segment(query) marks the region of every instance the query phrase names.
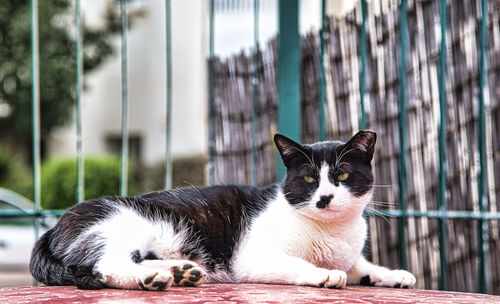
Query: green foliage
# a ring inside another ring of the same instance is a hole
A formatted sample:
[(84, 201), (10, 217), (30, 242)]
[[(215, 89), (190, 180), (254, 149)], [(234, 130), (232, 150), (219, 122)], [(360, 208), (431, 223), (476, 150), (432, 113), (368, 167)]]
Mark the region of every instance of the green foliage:
[[(202, 186), (206, 185), (205, 178), (205, 170), (206, 160), (204, 156), (195, 156), (191, 157), (179, 158), (173, 159), (172, 178), (173, 188), (182, 188), (194, 186)], [(140, 192), (145, 192), (156, 191), (164, 189), (165, 173), (165, 165), (163, 161), (153, 166), (143, 166), (139, 168), (137, 174), (141, 182), (140, 187)]]
[[(47, 134), (56, 127), (64, 125), (71, 119), (74, 102), (74, 94), (76, 78), (75, 67), (76, 57), (75, 50), (73, 18), (74, 12), (71, 0), (45, 0), (39, 2), (40, 89), (41, 131), (42, 136)], [(0, 132), (0, 136), (8, 136), (16, 140), (30, 138), (31, 132), (31, 43), (30, 0), (0, 0), (0, 103), (7, 103), (10, 107), (11, 112), (9, 116), (0, 118), (0, 130), (8, 132)], [(84, 44), (83, 52), (84, 56), (84, 71), (88, 72), (96, 68), (113, 53), (108, 37), (113, 33), (111, 15), (107, 19), (107, 25), (99, 29), (84, 27), (82, 31)]]
[[(76, 203), (77, 195), (76, 191), (77, 183), (77, 165), (76, 161), (73, 157), (72, 159), (52, 159), (45, 162), (42, 166), (42, 208), (47, 209), (64, 209), (72, 206)], [(86, 157), (84, 161), (84, 170), (85, 198), (86, 200), (108, 195), (115, 195), (119, 194), (120, 180), (120, 162), (119, 158), (112, 156), (101, 156), (99, 157)], [(129, 181), (129, 193), (134, 193), (134, 185)], [(129, 172), (133, 172), (134, 168), (131, 166)]]
[(32, 188), (33, 183), (31, 170), (25, 165), (22, 159), (19, 155), (12, 154), (5, 151), (0, 151), (0, 187), (6, 188), (22, 195), (29, 199), (33, 199), (33, 192)]

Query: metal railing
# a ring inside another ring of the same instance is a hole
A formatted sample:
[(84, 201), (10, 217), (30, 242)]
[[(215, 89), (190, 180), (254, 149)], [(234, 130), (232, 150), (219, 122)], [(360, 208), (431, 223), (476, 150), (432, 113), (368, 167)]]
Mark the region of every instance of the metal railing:
[[(487, 284), (489, 275), (486, 261), (488, 257), (488, 220), (500, 220), (500, 212), (487, 212), (486, 174), (485, 95), (487, 76), (486, 65), (488, 0), (480, 0), (480, 38), (478, 46), (479, 59), (478, 66), (478, 142), (480, 163), (478, 175), (479, 211), (474, 212), (448, 210), (446, 200), (446, 88), (446, 67), (447, 51), (446, 46), (447, 0), (440, 0), (440, 36), (438, 80), (439, 88), (439, 142), (438, 197), (439, 209), (426, 211), (407, 210), (406, 132), (407, 128), (406, 105), (406, 94), (407, 10), (407, 0), (401, 0), (399, 8), (399, 115), (399, 202), (400, 206), (398, 210), (380, 210), (376, 214), (368, 212), (369, 217), (382, 215), (399, 218), (400, 268), (407, 268), (407, 222), (410, 217), (434, 218), (439, 220), (439, 252), (440, 264), (439, 289), (447, 290), (447, 220), (452, 219), (464, 219), (477, 220), (479, 229), (479, 242), (478, 267), (479, 277), (478, 292), (488, 293)], [(300, 45), (297, 40), (298, 32), (298, 0), (289, 0), (284, 5), (284, 0), (279, 0), (279, 7), (288, 12), (280, 14), (280, 30), (287, 28), (288, 33), (280, 32), (279, 43), (287, 46), (287, 56), (280, 57), (280, 90), (292, 89), (291, 95), (286, 95), (288, 99), (279, 99), (279, 108), (285, 109), (299, 115), (290, 121), (280, 125), (280, 130), (295, 137), (300, 137), (300, 92), (295, 91), (300, 87), (299, 76), (295, 70), (300, 52)], [(60, 215), (65, 210), (41, 210), (40, 160), (39, 67), (38, 44), (38, 0), (31, 0), (32, 94), (34, 201), (33, 212), (0, 211), (0, 218), (28, 216), (35, 218), (35, 230), (38, 237), (39, 225), (38, 219), (46, 215)], [(77, 185), (78, 201), (84, 201), (84, 171), (82, 149), (82, 45), (81, 34), (80, 1), (75, 0), (76, 56), (76, 105), (78, 181)], [(127, 21), (125, 9), (125, 1), (121, 0), (121, 49), (122, 121), (121, 180), (120, 195), (127, 195), (127, 175), (128, 145), (127, 118)], [(171, 12), (170, 0), (165, 0), (166, 22), (166, 42), (167, 86), (166, 113), (167, 117), (166, 132), (166, 151), (165, 188), (170, 188), (172, 184), (171, 169), (171, 111), (172, 107)], [(213, 119), (214, 111), (214, 17), (214, 0), (209, 0), (209, 126), (209, 152), (208, 175), (210, 184), (214, 183), (214, 171), (213, 164), (215, 144)], [(326, 28), (327, 24), (326, 9), (326, 0), (321, 0), (321, 25), (319, 33), (320, 43), (320, 55), (318, 104), (319, 140), (325, 139), (325, 82)], [(365, 115), (367, 26), (368, 11), (366, 0), (361, 0), (360, 53), (360, 107), (359, 128), (366, 128), (366, 119)], [(259, 0), (254, 0), (254, 71), (257, 71), (257, 57), (259, 50), (258, 32), (259, 14)], [(255, 73), (253, 92), (252, 135), (256, 133), (256, 98), (258, 98), (258, 74)], [(255, 185), (255, 169), (257, 160), (254, 154), (252, 160), (252, 181)], [(279, 56), (284, 54), (278, 50)], [(254, 149), (256, 143), (252, 140)]]

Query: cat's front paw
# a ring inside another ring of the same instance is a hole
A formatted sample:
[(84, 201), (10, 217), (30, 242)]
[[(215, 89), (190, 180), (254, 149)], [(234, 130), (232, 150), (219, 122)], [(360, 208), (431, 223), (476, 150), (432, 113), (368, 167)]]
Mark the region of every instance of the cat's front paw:
[(177, 266), (172, 266), (172, 273), (174, 277), (174, 284), (179, 286), (190, 287), (195, 287), (200, 285), (204, 283), (206, 279), (206, 272), (200, 267), (196, 264), (192, 262), (186, 261), (185, 263)]
[(342, 288), (346, 285), (347, 279), (347, 275), (344, 271), (338, 270), (330, 270), (327, 278), (325, 281), (319, 284), (320, 287), (329, 288)]
[(374, 273), (365, 276), (361, 278), (360, 283), (361, 285), (374, 286), (381, 286), (399, 288), (411, 288), (416, 284), (416, 279), (414, 275), (407, 271), (403, 270), (388, 270), (378, 273)]
[(171, 274), (167, 272), (162, 270), (158, 270), (158, 271), (148, 274), (141, 278), (138, 283), (139, 287), (143, 290), (162, 291), (170, 287), (172, 283), (173, 279)]

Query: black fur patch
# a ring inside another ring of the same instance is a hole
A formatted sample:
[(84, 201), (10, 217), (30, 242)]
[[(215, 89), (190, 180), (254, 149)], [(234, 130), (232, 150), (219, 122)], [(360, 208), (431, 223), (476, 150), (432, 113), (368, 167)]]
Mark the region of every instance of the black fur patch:
[(157, 281), (153, 283), (152, 286), (156, 288), (156, 290), (164, 290), (167, 286), (168, 283), (167, 282)]
[(140, 263), (144, 260), (139, 250), (136, 250), (131, 253), (131, 258), (134, 263)]
[(150, 251), (146, 252), (146, 254), (144, 255), (138, 250), (136, 250), (131, 253), (131, 258), (134, 263), (140, 263), (145, 260), (156, 260), (160, 259), (154, 252)]
[(94, 290), (102, 289), (106, 287), (103, 283), (99, 281), (99, 276), (93, 273), (92, 267), (81, 267), (76, 270), (74, 275), (75, 279), (75, 285), (79, 288), (81, 289)]
[(148, 284), (152, 282), (154, 278), (154, 276), (151, 276), (147, 277), (144, 281), (145, 284)]
[(365, 276), (360, 279), (360, 283), (359, 283), (360, 285), (369, 286), (373, 286), (376, 284), (371, 282), (370, 277), (371, 276), (367, 275)]

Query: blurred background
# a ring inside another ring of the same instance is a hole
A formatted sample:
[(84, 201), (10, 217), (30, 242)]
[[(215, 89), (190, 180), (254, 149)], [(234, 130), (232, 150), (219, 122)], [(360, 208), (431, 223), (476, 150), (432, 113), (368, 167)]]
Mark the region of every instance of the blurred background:
[(392, 268), (407, 268), (417, 276), (417, 287), (500, 294), (500, 246), (498, 225), (500, 201), (500, 5), (497, 1), (393, 0), (322, 0), (314, 1), (246, 0), (168, 1), (152, 0), (58, 0), (30, 1), (0, 0), (0, 287), (34, 284), (28, 272), (29, 255), (36, 237), (53, 225), (62, 211), (82, 200), (105, 195), (131, 195), (148, 191), (222, 183), (265, 185), (281, 180), (284, 172), (271, 139), (277, 131), (304, 143), (326, 140), (347, 140), (360, 129), (371, 128), (379, 134), (374, 164), (376, 179), (375, 197), (366, 216), (371, 226), (365, 252), (372, 261)]

